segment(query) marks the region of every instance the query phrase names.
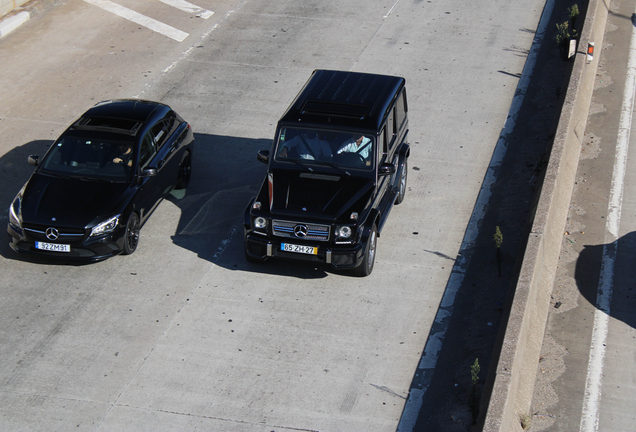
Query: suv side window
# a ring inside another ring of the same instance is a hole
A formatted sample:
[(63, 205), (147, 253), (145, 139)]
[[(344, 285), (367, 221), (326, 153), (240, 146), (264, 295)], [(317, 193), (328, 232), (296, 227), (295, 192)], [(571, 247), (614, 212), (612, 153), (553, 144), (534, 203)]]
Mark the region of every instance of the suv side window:
[(406, 96), (406, 92), (407, 91), (403, 90), (398, 97), (395, 108), (396, 110), (396, 116), (398, 131), (401, 130), (404, 125), (406, 118), (407, 107)]
[(378, 137), (378, 165), (379, 165), (385, 161), (387, 155), (388, 147), (387, 145), (386, 128), (383, 128), (381, 132)]
[(392, 108), (387, 116), (386, 125), (386, 138), (388, 143), (388, 147), (387, 152), (392, 151), (395, 145), (396, 141), (395, 117), (394, 112), (395, 114), (395, 108)]

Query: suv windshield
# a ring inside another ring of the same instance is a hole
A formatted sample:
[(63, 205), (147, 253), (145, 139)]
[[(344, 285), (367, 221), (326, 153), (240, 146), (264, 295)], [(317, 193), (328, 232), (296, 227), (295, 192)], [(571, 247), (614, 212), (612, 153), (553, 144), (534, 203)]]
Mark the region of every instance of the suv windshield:
[(374, 162), (374, 141), (372, 136), (359, 133), (307, 129), (281, 128), (275, 154), (276, 161), (293, 161), (311, 164), (325, 164), (350, 169), (372, 170)]
[(52, 174), (73, 177), (120, 182), (129, 179), (132, 172), (134, 151), (133, 142), (69, 136), (63, 136), (55, 143), (43, 162), (42, 171)]

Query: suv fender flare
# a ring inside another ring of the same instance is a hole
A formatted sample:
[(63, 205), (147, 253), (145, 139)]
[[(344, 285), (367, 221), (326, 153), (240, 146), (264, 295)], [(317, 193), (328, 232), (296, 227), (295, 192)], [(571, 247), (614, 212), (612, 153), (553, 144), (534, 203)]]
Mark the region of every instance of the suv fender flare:
[(256, 198), (255, 196), (250, 199), (249, 203), (244, 212), (244, 226), (245, 232), (247, 232), (251, 230), (251, 208)]
[(376, 209), (372, 209), (367, 218), (364, 224), (362, 233), (361, 238), (366, 243), (371, 231), (371, 228), (375, 225), (377, 228), (377, 233), (378, 239), (380, 236), (380, 229), (379, 225), (380, 217), (380, 212)]

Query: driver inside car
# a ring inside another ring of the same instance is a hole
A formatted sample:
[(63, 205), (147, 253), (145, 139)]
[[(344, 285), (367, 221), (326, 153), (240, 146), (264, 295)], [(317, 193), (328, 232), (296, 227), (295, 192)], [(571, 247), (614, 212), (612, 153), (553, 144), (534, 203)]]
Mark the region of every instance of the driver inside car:
[(371, 158), (370, 158), (372, 146), (371, 145), (371, 139), (363, 135), (362, 135), (356, 139), (352, 138), (346, 141), (343, 144), (337, 152), (337, 154), (348, 153), (355, 153), (361, 156), (364, 160), (366, 165), (370, 166), (371, 162)]

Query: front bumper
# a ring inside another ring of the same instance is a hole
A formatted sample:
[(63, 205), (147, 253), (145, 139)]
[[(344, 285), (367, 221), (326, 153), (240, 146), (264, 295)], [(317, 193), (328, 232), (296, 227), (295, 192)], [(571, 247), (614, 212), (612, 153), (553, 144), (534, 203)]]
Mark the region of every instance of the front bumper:
[[(288, 252), (281, 250), (281, 244), (286, 243), (278, 239), (256, 234), (252, 232), (245, 232), (245, 254), (257, 260), (266, 260), (270, 258), (277, 258), (315, 262), (330, 265), (335, 268), (343, 269), (356, 268), (361, 264), (365, 247), (365, 243), (358, 243), (354, 245), (349, 245), (310, 243), (305, 242), (306, 245), (317, 247), (318, 251), (316, 255), (312, 255), (300, 253)], [(293, 243), (300, 243), (296, 241)]]
[[(106, 259), (121, 253), (123, 250), (123, 235), (125, 230), (119, 229), (110, 234), (99, 237), (91, 238), (82, 237), (81, 241), (66, 241), (63, 239), (57, 242), (53, 242), (42, 236), (28, 234), (23, 230), (8, 223), (7, 231), (9, 236), (9, 246), (15, 251), (20, 253), (31, 254), (65, 260), (90, 261), (98, 261)], [(36, 242), (40, 242), (66, 244), (70, 245), (70, 252), (58, 252), (43, 250), (36, 248)]]

